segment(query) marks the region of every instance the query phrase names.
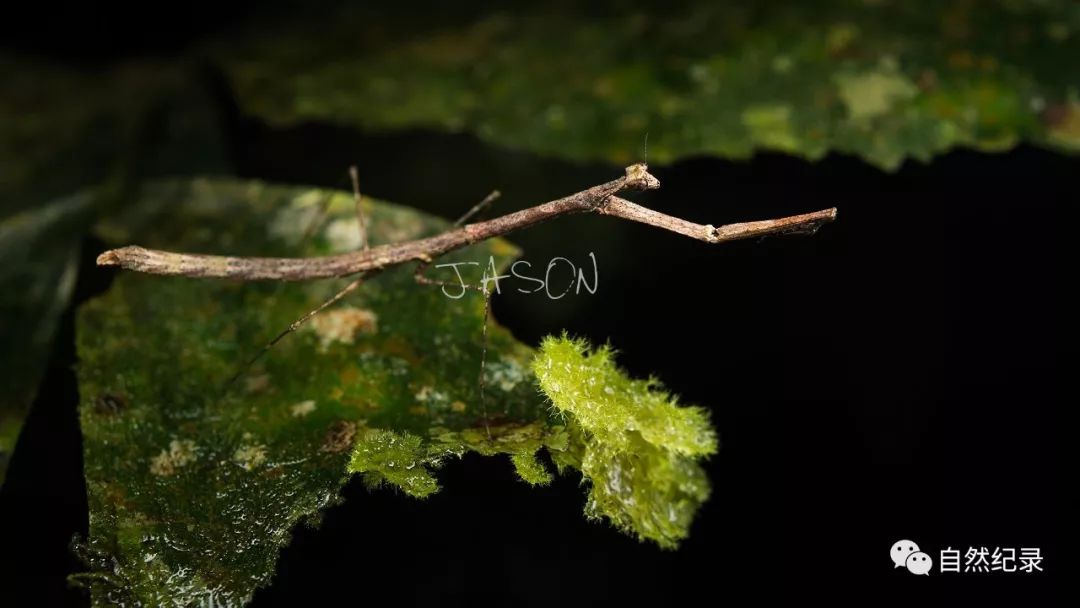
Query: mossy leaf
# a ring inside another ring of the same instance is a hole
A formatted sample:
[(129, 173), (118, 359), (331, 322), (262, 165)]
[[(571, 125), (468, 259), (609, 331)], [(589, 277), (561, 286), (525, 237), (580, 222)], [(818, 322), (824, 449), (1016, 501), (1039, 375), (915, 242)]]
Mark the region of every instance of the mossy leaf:
[(760, 149), (772, 149), (816, 160), (830, 151), (855, 154), (880, 167), (894, 170), (907, 157), (924, 160), (956, 146), (998, 151), (1024, 141), (1071, 151), (1080, 149), (1075, 128), (1080, 79), (1068, 57), (1080, 56), (1080, 9), (1070, 0), (968, 2), (964, 0), (774, 2), (685, 0), (653, 10), (603, 2), (584, 14), (553, 5), (503, 12), (497, 9), (424, 16), (353, 7), (275, 26), (260, 23), (250, 36), (232, 34), (209, 51), (222, 62), (246, 111), (280, 126), (319, 120), (370, 129), (430, 128), (473, 132), (490, 143), (578, 160), (601, 159), (621, 163), (640, 158), (645, 133), (649, 133), (648, 160), (665, 162), (702, 153), (742, 159)]
[[(677, 406), (651, 382), (629, 381), (614, 369), (607, 350), (581, 361), (613, 394), (582, 383), (579, 396), (607, 412), (594, 415), (564, 404), (574, 385), (552, 388), (548, 370), (540, 378), (561, 416), (537, 390), (533, 369), (548, 369), (553, 356), (569, 365), (582, 354), (547, 346), (540, 356), (497, 326), (490, 327), (483, 403), (478, 397), (484, 303), (477, 293), (455, 300), (413, 281), (411, 267), (385, 271), (281, 343), (233, 385), (226, 382), (257, 347), (341, 286), (335, 281), (302, 284), (246, 283), (120, 273), (106, 294), (83, 305), (78, 314), (80, 409), (91, 520), (89, 538), (77, 547), (93, 570), (77, 578), (90, 584), (95, 603), (124, 602), (139, 604), (243, 603), (271, 577), (277, 554), (298, 522), (317, 520), (320, 509), (334, 502), (350, 473), (359, 474), (370, 488), (389, 487), (421, 499), (439, 490), (436, 468), (468, 452), (508, 456), (522, 479), (533, 486), (549, 483), (552, 475), (536, 457), (545, 449), (559, 470), (581, 469), (593, 486), (585, 514), (610, 517), (622, 529), (670, 548), (682, 537), (709, 487), (694, 459), (716, 449), (701, 411)], [(255, 255), (321, 255), (355, 246), (352, 198), (344, 193), (221, 179), (151, 182), (121, 216), (98, 227), (108, 241), (191, 251)], [(441, 231), (448, 223), (399, 206), (366, 199), (365, 210), (373, 243), (397, 242)], [(497, 238), (447, 256), (447, 261), (510, 262), (517, 250)], [(330, 202), (328, 219), (305, 245), (304, 235), (323, 200)]]
[[(339, 280), (296, 284), (226, 282), (120, 273), (107, 294), (82, 306), (78, 318), (79, 377), (86, 474), (91, 515), (90, 534), (81, 549), (99, 575), (90, 577), (96, 602), (123, 600), (144, 604), (241, 603), (270, 578), (278, 551), (298, 522), (318, 517), (319, 510), (334, 501), (351, 468), (373, 485), (391, 484), (417, 497), (438, 489), (429, 467), (470, 450), (494, 453), (533, 452), (557, 435), (527, 368), (533, 352), (496, 326), (490, 331), (489, 366), (501, 372), (500, 382), (489, 382), (485, 409), (479, 406), (477, 376), (481, 357), (482, 299), (476, 294), (456, 300), (412, 281), (412, 267), (387, 271), (283, 341), (233, 386), (225, 382), (260, 345), (340, 287)], [(325, 254), (352, 246), (356, 228), (350, 195), (303, 188), (277, 187), (255, 182), (202, 179), (152, 183), (126, 212), (99, 228), (100, 235), (111, 242), (243, 255)], [(447, 222), (402, 207), (368, 200), (365, 206), (373, 243), (398, 242), (444, 230)], [(503, 241), (490, 241), (461, 251), (448, 259), (507, 262), (517, 251)], [(325, 196), (331, 196), (330, 216), (307, 246), (301, 241)], [(490, 438), (480, 420), (486, 409)]]
[(516, 453), (511, 456), (511, 460), (520, 478), (527, 483), (534, 486), (541, 486), (549, 484), (552, 480), (552, 476), (542, 463), (537, 460), (536, 454)]
[(586, 515), (606, 519), (626, 532), (671, 548), (687, 536), (694, 514), (710, 494), (710, 484), (697, 460), (717, 452), (717, 440), (704, 409), (682, 406), (653, 379), (633, 380), (615, 365), (612, 350), (607, 346), (591, 350), (583, 340), (564, 337), (546, 337), (532, 366), (542, 391), (575, 431), (571, 459), (563, 462), (581, 470), (590, 487)]

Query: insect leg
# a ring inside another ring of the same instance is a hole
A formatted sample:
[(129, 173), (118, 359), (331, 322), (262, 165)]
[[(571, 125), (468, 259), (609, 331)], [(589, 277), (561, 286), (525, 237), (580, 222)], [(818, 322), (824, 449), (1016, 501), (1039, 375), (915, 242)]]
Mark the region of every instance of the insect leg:
[(337, 188), (344, 185), (344, 178), (338, 180), (334, 187), (326, 192), (319, 204), (319, 208), (317, 213), (310, 221), (302, 237), (301, 244), (301, 250), (306, 247), (315, 233), (325, 220), (328, 214), (330, 205), (332, 201)]
[[(491, 435), (485, 397), (485, 378), (486, 360), (488, 345), (488, 327), (489, 323), (491, 294), (485, 281), (480, 285), (456, 284), (431, 278), (425, 275), (432, 262), (428, 261), (419, 263), (414, 273), (414, 279), (422, 285), (447, 287), (452, 286), (478, 290), (483, 294), (484, 302), (481, 360), (478, 381), (478, 393), (486, 435), (491, 439)], [(454, 225), (459, 227), (490, 205), (502, 195), (498, 190), (494, 190), (457, 220)]]
[(352, 281), (327, 300), (293, 322), (270, 341), (234, 375), (227, 384), (231, 385), (250, 369), (250, 367), (286, 336), (294, 332), (318, 313), (337, 302), (360, 286), (366, 276), (362, 274)]
[(486, 283), (483, 283), (482, 289), (484, 300), (484, 309), (482, 327), (482, 346), (479, 377), (479, 398), (485, 430), (488, 440), (492, 439), (489, 423), (485, 397), (485, 369), (488, 344), (488, 328), (490, 313), (491, 294), (487, 287)]
[(455, 221), (454, 226), (459, 227), (465, 224), (467, 221), (490, 205), (501, 196), (501, 192), (498, 190), (494, 190), (485, 197), (485, 198), (475, 205), (457, 220)]
[[(344, 185), (346, 177), (337, 181), (333, 188), (326, 191), (319, 202), (317, 212), (308, 222), (300, 241), (300, 249), (304, 251), (316, 232), (325, 221), (331, 204), (338, 187)], [(314, 314), (323, 309), (325, 305), (309, 313), (280, 333), (247, 362), (243, 364), (234, 376), (228, 382), (225, 386), (230, 386), (241, 377), (278, 342), (286, 335), (294, 331), (293, 326), (297, 327), (311, 318)], [(277, 299), (285, 285), (279, 285), (270, 298)], [(345, 294), (340, 292), (330, 300), (336, 301)], [(356, 288), (347, 286), (345, 293)], [(350, 174), (356, 168), (350, 168)]]
[(349, 173), (352, 184), (356, 215), (358, 220), (358, 225), (361, 248), (365, 250), (369, 249), (365, 219), (361, 205), (361, 196), (359, 188), (358, 168), (354, 165), (349, 167)]
[(482, 281), (480, 285), (473, 285), (462, 283), (453, 283), (430, 278), (425, 273), (431, 262), (421, 262), (417, 267), (413, 277), (420, 285), (437, 286), (450, 286), (479, 291), (483, 295), (484, 303), (482, 329), (482, 345), (478, 387), (480, 406), (486, 434), (491, 440), (491, 434), (485, 396), (485, 378), (486, 360), (488, 345), (488, 329), (490, 314), (491, 293), (487, 286), (487, 281)]

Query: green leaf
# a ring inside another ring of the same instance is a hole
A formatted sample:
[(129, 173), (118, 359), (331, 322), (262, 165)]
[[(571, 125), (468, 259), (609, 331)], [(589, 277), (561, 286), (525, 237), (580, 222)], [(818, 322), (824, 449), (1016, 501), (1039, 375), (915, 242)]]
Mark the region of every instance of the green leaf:
[(996, 152), (1026, 141), (1070, 151), (1080, 150), (1080, 77), (1068, 58), (1080, 56), (1080, 7), (1069, 0), (1003, 0), (979, 3), (957, 0), (785, 2), (770, 3), (689, 1), (664, 5), (660, 11), (630, 10), (617, 2), (584, 15), (554, 8), (534, 8), (473, 18), (463, 11), (450, 17), (387, 14), (354, 7), (308, 20), (293, 18), (275, 29), (263, 23), (248, 37), (232, 35), (210, 50), (223, 63), (246, 111), (280, 126), (318, 120), (370, 129), (430, 128), (473, 132), (491, 143), (579, 160), (604, 160), (621, 163), (640, 158), (645, 133), (649, 134), (648, 159), (663, 162), (703, 153), (742, 159), (766, 148), (817, 160), (830, 151), (855, 154), (882, 168), (896, 169), (906, 157), (924, 160), (959, 145)]
[[(582, 468), (594, 488), (587, 515), (611, 514), (605, 500), (613, 471), (594, 460), (610, 454), (643, 485), (638, 497), (648, 501), (616, 524), (664, 546), (673, 546), (708, 490), (690, 459), (708, 448), (708, 432), (674, 441), (649, 433), (647, 478), (634, 474), (633, 439), (615, 427), (601, 433), (587, 418), (562, 420), (537, 391), (531, 368), (534, 352), (497, 326), (490, 328), (483, 402), (479, 398), (483, 303), (478, 293), (454, 300), (435, 288), (416, 285), (409, 266), (386, 271), (285, 339), (234, 385), (226, 381), (258, 346), (341, 287), (334, 281), (292, 284), (232, 282), (120, 273), (107, 294), (82, 306), (78, 316), (79, 385), (90, 518), (90, 537), (77, 548), (93, 570), (76, 578), (90, 584), (95, 603), (243, 603), (272, 576), (277, 555), (296, 523), (317, 521), (320, 509), (335, 502), (350, 473), (359, 474), (370, 488), (389, 487), (423, 499), (439, 489), (434, 470), (448, 460), (472, 452), (507, 456), (525, 482), (544, 485), (552, 476), (536, 456), (545, 449), (561, 469)], [(248, 255), (318, 255), (352, 249), (358, 241), (351, 197), (343, 193), (238, 181), (201, 179), (152, 183), (122, 216), (101, 226), (101, 236), (111, 241), (180, 250)], [(364, 199), (368, 225), (374, 243), (401, 242), (444, 230), (449, 223), (400, 206)], [(687, 410), (660, 405), (652, 387), (610, 376), (621, 396), (642, 390), (643, 417), (684, 430), (698, 420)], [(496, 238), (439, 259), (505, 266), (518, 251)], [(331, 201), (328, 220), (305, 246), (303, 237), (323, 200)], [(633, 403), (611, 403), (613, 420), (630, 420)], [(677, 518), (665, 526), (649, 520), (663, 509)]]
[[(91, 533), (80, 550), (95, 570), (88, 576), (96, 604), (111, 600), (148, 604), (242, 603), (272, 576), (278, 551), (296, 523), (316, 519), (321, 508), (336, 501), (350, 464), (373, 485), (390, 482), (416, 496), (434, 492), (436, 482), (423, 468), (408, 468), (421, 448), (444, 459), (472, 450), (493, 453), (534, 450), (558, 436), (527, 370), (532, 351), (495, 326), (490, 333), (487, 398), (483, 407), (478, 402), (483, 300), (477, 295), (451, 300), (437, 288), (417, 286), (407, 266), (385, 272), (279, 344), (238, 382), (226, 388), (226, 381), (259, 346), (342, 286), (336, 280), (298, 284), (226, 282), (120, 273), (107, 294), (81, 307), (78, 319), (79, 380)], [(224, 179), (153, 183), (127, 212), (100, 230), (112, 242), (241, 255), (325, 254), (355, 247), (358, 236), (350, 195)], [(448, 223), (405, 208), (367, 200), (366, 210), (373, 243), (404, 241), (443, 230)], [(507, 262), (517, 250), (496, 239), (460, 252), (446, 259)], [(300, 243), (324, 196), (333, 196), (329, 219), (306, 248)], [(489, 416), (490, 440), (481, 421), (484, 410)]]
[(83, 195), (59, 200), (0, 220), (0, 259), (5, 261), (0, 267), (0, 373), (0, 383), (4, 388), (0, 401), (0, 486), (4, 481), (7, 467), (24, 420), (41, 380), (61, 314), (67, 307), (76, 280), (79, 239), (71, 236), (72, 226), (85, 222), (91, 208), (91, 198)]
[(674, 397), (663, 390), (655, 379), (632, 380), (614, 364), (612, 349), (606, 346), (591, 351), (585, 342), (564, 337), (546, 337), (532, 366), (543, 392), (566, 418), (571, 434), (571, 451), (552, 453), (557, 465), (579, 467), (591, 487), (585, 514), (595, 518), (606, 518), (623, 531), (671, 549), (688, 535), (693, 516), (709, 495), (710, 487), (706, 474), (697, 461), (716, 452), (717, 440), (704, 409), (680, 406)]

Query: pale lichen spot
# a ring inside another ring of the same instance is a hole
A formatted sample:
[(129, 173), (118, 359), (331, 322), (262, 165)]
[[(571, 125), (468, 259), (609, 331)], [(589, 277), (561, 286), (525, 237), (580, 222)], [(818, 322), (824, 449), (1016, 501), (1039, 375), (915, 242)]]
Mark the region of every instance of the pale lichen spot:
[(245, 392), (250, 394), (262, 392), (269, 388), (270, 382), (270, 376), (265, 373), (259, 373), (259, 374), (248, 376), (245, 380)]
[(332, 251), (337, 252), (342, 252), (355, 251), (361, 248), (362, 243), (360, 235), (359, 220), (355, 216), (348, 218), (339, 218), (335, 219), (329, 223), (324, 231), (324, 235)]
[(835, 79), (839, 95), (853, 120), (868, 120), (888, 113), (896, 104), (914, 97), (919, 89), (904, 75), (892, 70), (886, 70), (852, 74), (839, 74)]
[(444, 393), (437, 390), (430, 386), (424, 386), (414, 393), (414, 398), (419, 402), (431, 405), (445, 403), (449, 401), (449, 397)]
[(282, 240), (290, 245), (294, 245), (301, 242), (312, 224), (320, 214), (319, 203), (325, 195), (321, 190), (309, 190), (299, 195), (292, 200), (290, 205), (282, 208), (274, 215), (268, 226), (268, 232), (270, 237)]
[(454, 412), (458, 413), (462, 413), (466, 411), (467, 407), (465, 403), (461, 401), (455, 401), (450, 405), (450, 409)]
[(792, 111), (791, 106), (782, 104), (769, 104), (749, 107), (741, 113), (741, 121), (752, 137), (764, 147), (787, 151), (794, 151), (798, 149), (800, 143), (793, 130), (791, 121)]
[(245, 470), (250, 471), (266, 461), (266, 447), (263, 445), (243, 445), (234, 452), (232, 460), (236, 464)]
[(151, 460), (150, 467), (150, 472), (155, 475), (166, 477), (175, 474), (179, 468), (183, 467), (195, 460), (197, 456), (197, 445), (191, 440), (183, 440), (173, 439), (167, 449), (163, 449), (158, 455)]
[(304, 417), (316, 410), (316, 402), (313, 400), (304, 400), (306, 401), (299, 402), (290, 406), (290, 412), (293, 417)]
[(485, 366), (485, 382), (490, 386), (496, 387), (505, 392), (509, 392), (515, 389), (520, 383), (526, 379), (526, 370), (516, 362), (510, 359), (502, 359), (498, 361), (493, 361)]
[(353, 344), (357, 336), (363, 334), (371, 334), (377, 332), (377, 316), (372, 310), (353, 307), (342, 307), (324, 311), (312, 319), (309, 324), (310, 330), (315, 332), (319, 339), (321, 348), (325, 350), (334, 343)]

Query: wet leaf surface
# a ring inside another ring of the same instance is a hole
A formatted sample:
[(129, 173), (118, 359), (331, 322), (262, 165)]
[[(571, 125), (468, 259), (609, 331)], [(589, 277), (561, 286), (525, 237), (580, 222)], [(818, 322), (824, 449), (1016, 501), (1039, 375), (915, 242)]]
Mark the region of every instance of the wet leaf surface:
[[(137, 601), (146, 604), (204, 602), (242, 603), (272, 576), (276, 556), (297, 522), (317, 517), (319, 510), (337, 499), (355, 441), (373, 447), (368, 481), (385, 480), (409, 488), (408, 476), (388, 473), (408, 465), (397, 461), (420, 443), (439, 442), (447, 457), (467, 449), (505, 451), (498, 439), (526, 427), (529, 440), (542, 443), (549, 432), (546, 410), (527, 372), (531, 350), (493, 327), (489, 356), (492, 383), (485, 401), (494, 442), (487, 442), (477, 396), (481, 349), (482, 300), (477, 295), (451, 300), (437, 288), (416, 286), (409, 267), (383, 273), (300, 331), (284, 340), (236, 383), (226, 388), (227, 380), (261, 344), (341, 286), (332, 280), (305, 284), (243, 283), (121, 274), (106, 295), (83, 306), (78, 317), (79, 380), (91, 522), (90, 536), (82, 551), (95, 568), (91, 580), (96, 601)], [(101, 228), (108, 240), (205, 252), (272, 255), (329, 253), (352, 245), (356, 227), (350, 196), (337, 194), (328, 220), (305, 249), (300, 242), (326, 193), (304, 188), (271, 187), (260, 183), (202, 180), (149, 186), (129, 213)], [(445, 222), (397, 206), (370, 202), (368, 213), (374, 243), (401, 241), (444, 229)], [(454, 260), (509, 259), (516, 251), (503, 241), (492, 241), (458, 253)], [(413, 444), (392, 446), (394, 436), (408, 433)], [(424, 477), (423, 493), (434, 489), (434, 480)]]

